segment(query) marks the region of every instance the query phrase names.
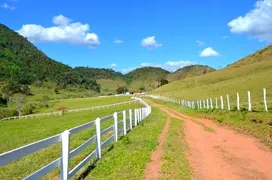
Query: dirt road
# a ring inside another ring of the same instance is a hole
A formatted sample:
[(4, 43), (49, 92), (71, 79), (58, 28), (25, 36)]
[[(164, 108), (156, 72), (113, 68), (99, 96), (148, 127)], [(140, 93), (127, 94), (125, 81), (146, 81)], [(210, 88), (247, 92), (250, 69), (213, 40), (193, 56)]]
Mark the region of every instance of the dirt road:
[(242, 135), (228, 128), (219, 126), (210, 120), (190, 117), (161, 105), (156, 104), (159, 108), (170, 116), (184, 121), (184, 127), (185, 139), (188, 145), (188, 157), (190, 165), (193, 171), (193, 179), (204, 180), (219, 180), (223, 179), (234, 180), (238, 179), (265, 180), (272, 180), (272, 152), (266, 147), (258, 142), (253, 138), (248, 136)]

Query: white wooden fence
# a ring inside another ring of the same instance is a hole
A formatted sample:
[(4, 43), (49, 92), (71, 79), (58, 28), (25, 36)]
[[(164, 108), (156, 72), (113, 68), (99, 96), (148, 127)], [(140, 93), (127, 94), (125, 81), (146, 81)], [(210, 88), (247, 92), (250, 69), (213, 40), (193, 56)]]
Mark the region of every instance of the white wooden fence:
[[(191, 101), (178, 99), (175, 99), (162, 96), (150, 95), (145, 95), (148, 97), (155, 98), (153, 99), (158, 99), (169, 102), (179, 104), (186, 107), (194, 109), (220, 109), (224, 110), (224, 100), (223, 96), (220, 96), (220, 102), (221, 106), (219, 108), (218, 104), (218, 98), (214, 98), (214, 100), (213, 102), (213, 98), (209, 98), (202, 100)], [(263, 92), (263, 97), (264, 111), (266, 111), (267, 113), (268, 109), (267, 98), (266, 90), (264, 87)], [(251, 97), (251, 93), (249, 90), (247, 93), (248, 106), (247, 110), (250, 111), (252, 111)], [(236, 95), (237, 110), (240, 111), (241, 107), (240, 100), (240, 96), (238, 92)], [(229, 111), (231, 110), (230, 99), (229, 94), (226, 95), (227, 110)], [(215, 105), (214, 107), (214, 103), (215, 101)]]
[[(119, 135), (124, 135), (135, 126), (147, 117), (151, 112), (151, 106), (150, 106), (140, 98), (133, 98), (136, 100), (140, 101), (145, 107), (137, 109), (124, 111), (120, 112), (116, 112), (113, 114), (102, 118), (98, 118), (92, 121), (73, 128), (69, 130), (66, 130), (62, 133), (21, 147), (2, 154), (0, 154), (0, 167), (5, 165), (18, 159), (41, 150), (47, 147), (55, 144), (61, 141), (61, 146), (62, 156), (48, 164), (35, 172), (24, 178), (26, 180), (39, 179), (49, 172), (60, 166), (60, 180), (66, 180), (72, 177), (77, 172), (87, 163), (93, 158), (101, 159), (101, 150), (106, 146), (113, 141), (117, 143)], [(96, 133), (81, 145), (71, 151), (70, 151), (69, 147), (70, 141), (70, 136), (92, 126), (96, 126)], [(69, 172), (69, 160), (80, 152), (93, 142), (97, 143), (96, 144), (96, 149), (90, 153), (87, 157), (78, 164)], [(113, 118), (115, 123), (102, 131), (100, 124)], [(115, 132), (108, 138), (105, 141), (101, 142), (101, 137), (111, 131)], [(122, 119), (118, 122), (118, 115), (122, 115)], [(122, 129), (117, 127), (122, 123)], [(134, 110), (134, 120), (132, 115)]]
[[(92, 107), (79, 109), (75, 109), (67, 110), (66, 113), (77, 112), (92, 110), (99, 109), (103, 109), (111, 107), (120, 106), (120, 105), (129, 104), (137, 101), (135, 100), (131, 100), (133, 101), (128, 101), (117, 103), (105, 105)], [(16, 119), (23, 119), (39, 117), (44, 116), (45, 116), (62, 115), (62, 111), (55, 111), (57, 112), (41, 113), (37, 114), (33, 114), (21, 116), (17, 116), (9, 117), (1, 119), (0, 120), (1, 121)]]

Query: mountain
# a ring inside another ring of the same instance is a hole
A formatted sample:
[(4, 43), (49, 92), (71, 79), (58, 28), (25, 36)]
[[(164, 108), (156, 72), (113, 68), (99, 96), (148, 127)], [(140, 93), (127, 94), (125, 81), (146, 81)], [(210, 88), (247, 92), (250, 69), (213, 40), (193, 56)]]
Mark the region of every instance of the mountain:
[(121, 79), (123, 78), (123, 74), (119, 72), (115, 72), (115, 71), (111, 69), (102, 68), (98, 68), (80, 67), (76, 67), (74, 70), (76, 71), (84, 77), (86, 78), (101, 79), (109, 79), (113, 80), (117, 79)]
[(181, 68), (174, 72), (168, 75), (167, 78), (170, 82), (183, 79), (188, 77), (199, 76), (205, 74), (207, 74), (211, 72), (215, 71), (215, 69), (208, 66), (200, 65), (191, 65), (189, 66), (188, 66)]
[(143, 68), (138, 68), (132, 71), (125, 75), (125, 79), (129, 87), (129, 89), (134, 90), (150, 90), (158, 87), (160, 78), (161, 79), (166, 79), (167, 76), (170, 72), (164, 69), (157, 67), (141, 67)]
[[(262, 102), (263, 104), (263, 93), (262, 95), (263, 88), (267, 88), (268, 99), (271, 99), (272, 80), (271, 76), (272, 72), (272, 47), (271, 45), (267, 47), (235, 62), (220, 70), (199, 76), (195, 77), (189, 77), (181, 80), (175, 81), (154, 90), (150, 93), (187, 99), (190, 100), (195, 100), (204, 99), (212, 97), (213, 98), (222, 96), (225, 98), (228, 93), (231, 100), (231, 105), (232, 107), (236, 105), (236, 95), (237, 91), (240, 95), (242, 105), (243, 103), (246, 107), (247, 101), (247, 91), (251, 91), (252, 102), (252, 106), (261, 107), (263, 110)], [(272, 101), (268, 102), (272, 104)]]

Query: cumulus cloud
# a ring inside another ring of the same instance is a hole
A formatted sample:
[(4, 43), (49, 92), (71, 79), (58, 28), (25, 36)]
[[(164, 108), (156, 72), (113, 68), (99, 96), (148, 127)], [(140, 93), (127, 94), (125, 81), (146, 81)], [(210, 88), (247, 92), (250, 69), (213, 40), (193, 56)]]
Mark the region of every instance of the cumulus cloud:
[(108, 66), (112, 67), (116, 67), (118, 65), (115, 63), (113, 63)]
[(17, 31), (17, 32), (23, 36), (28, 38), (30, 41), (39, 42), (63, 42), (73, 44), (82, 44), (87, 45), (91, 48), (93, 48), (99, 45), (100, 43), (98, 36), (94, 33), (90, 33), (89, 30), (89, 25), (87, 24), (83, 24), (79, 22), (74, 22), (73, 24), (72, 20), (62, 15), (58, 15), (58, 16), (53, 17), (52, 21), (55, 26), (49, 27), (44, 27), (40, 25), (34, 24), (29, 24), (23, 25), (21, 29)]
[(196, 40), (196, 43), (200, 46), (206, 45), (204, 44), (206, 43), (200, 40)]
[(5, 3), (1, 5), (2, 8), (10, 10), (15, 10), (15, 7), (7, 4), (8, 3)]
[(114, 43), (117, 44), (122, 44), (124, 42), (121, 40), (115, 40)]
[(272, 42), (272, 0), (260, 0), (256, 2), (254, 9), (249, 12), (244, 16), (241, 16), (229, 22), (228, 25), (231, 29), (229, 30), (233, 33), (240, 34), (248, 34), (248, 35), (257, 39), (261, 41), (265, 41)]
[(159, 67), (167, 70), (172, 72), (175, 71), (180, 68), (184, 68), (183, 67), (195, 64), (197, 64), (192, 61), (166, 61), (166, 62), (162, 64), (158, 64), (146, 62), (140, 64), (140, 66), (132, 68), (123, 69), (122, 72), (123, 73), (127, 73), (137, 68), (144, 67)]
[(144, 38), (141, 43), (142, 46), (146, 48), (151, 49), (157, 48), (162, 46), (162, 44), (157, 43), (155, 39), (155, 36), (151, 36), (151, 37)]
[(200, 55), (198, 56), (203, 57), (218, 56), (220, 55), (220, 54), (214, 50), (210, 47), (209, 47), (205, 49), (200, 53)]

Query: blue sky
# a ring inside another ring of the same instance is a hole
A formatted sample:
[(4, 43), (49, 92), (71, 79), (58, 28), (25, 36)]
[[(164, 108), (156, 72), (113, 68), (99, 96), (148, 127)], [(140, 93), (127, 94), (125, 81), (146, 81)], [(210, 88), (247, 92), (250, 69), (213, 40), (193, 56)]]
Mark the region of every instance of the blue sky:
[(0, 0), (0, 22), (17, 31), (31, 41), (51, 58), (73, 67), (78, 66), (84, 66), (104, 68), (112, 68), (118, 71), (125, 72), (141, 66), (159, 66), (172, 71), (189, 64), (203, 64), (218, 68), (223, 67), (272, 43), (272, 0), (219, 0), (210, 0), (206, 1), (200, 0), (191, 1), (187, 0), (172, 0), (164, 1), (160, 0), (116, 1), (101, 0), (97, 1), (56, 1), (49, 0), (45, 1), (23, 0)]

